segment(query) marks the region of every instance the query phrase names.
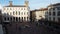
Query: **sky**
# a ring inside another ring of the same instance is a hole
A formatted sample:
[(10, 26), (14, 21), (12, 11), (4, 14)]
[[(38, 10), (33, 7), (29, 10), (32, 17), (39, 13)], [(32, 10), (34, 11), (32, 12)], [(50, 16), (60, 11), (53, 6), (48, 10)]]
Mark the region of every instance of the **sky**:
[[(46, 8), (48, 5), (56, 3), (60, 3), (60, 0), (28, 0), (29, 2), (29, 6), (31, 10), (43, 8)], [(13, 1), (13, 4), (16, 5), (24, 5), (25, 0), (12, 0), (11, 1)], [(9, 5), (9, 2), (10, 0), (4, 0), (0, 0), (0, 5), (4, 6)]]

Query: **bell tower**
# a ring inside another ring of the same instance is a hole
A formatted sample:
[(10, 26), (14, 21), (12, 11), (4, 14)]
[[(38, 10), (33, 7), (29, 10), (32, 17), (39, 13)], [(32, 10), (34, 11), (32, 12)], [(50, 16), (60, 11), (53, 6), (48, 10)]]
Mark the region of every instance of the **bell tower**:
[(27, 0), (25, 0), (25, 6), (28, 7), (29, 5), (29, 1)]
[(12, 6), (12, 1), (9, 1), (9, 6)]

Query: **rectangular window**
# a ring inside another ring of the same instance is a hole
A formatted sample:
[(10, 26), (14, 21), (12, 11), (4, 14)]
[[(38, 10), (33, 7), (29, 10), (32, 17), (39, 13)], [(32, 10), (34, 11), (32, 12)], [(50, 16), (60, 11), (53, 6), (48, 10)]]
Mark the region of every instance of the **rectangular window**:
[(49, 9), (49, 12), (51, 12), (51, 9)]
[(10, 17), (11, 22), (12, 21), (12, 17)]
[(28, 16), (27, 19), (28, 21)]
[(53, 16), (55, 16), (55, 12), (53, 12)]
[(15, 17), (13, 17), (13, 20), (15, 20)]
[(19, 20), (20, 22), (20, 18), (19, 16)]
[(60, 7), (57, 7), (57, 10), (60, 10)]
[(6, 17), (4, 17), (4, 20), (6, 20)]
[(51, 17), (49, 17), (50, 22), (51, 21)]
[(58, 11), (57, 15), (60, 16), (60, 11)]
[(7, 17), (7, 20), (9, 20), (9, 17)]
[(58, 18), (59, 23), (60, 22), (60, 18)]
[(49, 15), (51, 15), (51, 12), (49, 12)]
[(55, 21), (55, 17), (53, 17), (53, 21)]

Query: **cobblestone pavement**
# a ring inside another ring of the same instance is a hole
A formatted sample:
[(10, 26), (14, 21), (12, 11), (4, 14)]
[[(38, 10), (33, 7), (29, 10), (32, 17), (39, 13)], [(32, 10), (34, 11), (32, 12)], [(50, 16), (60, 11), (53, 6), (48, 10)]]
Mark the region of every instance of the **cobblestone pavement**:
[(58, 34), (58, 33), (52, 30), (51, 32), (48, 28), (47, 28), (43, 26), (36, 26), (36, 24), (34, 23), (30, 24), (32, 23), (13, 23), (9, 25), (6, 25), (8, 33), (9, 34)]

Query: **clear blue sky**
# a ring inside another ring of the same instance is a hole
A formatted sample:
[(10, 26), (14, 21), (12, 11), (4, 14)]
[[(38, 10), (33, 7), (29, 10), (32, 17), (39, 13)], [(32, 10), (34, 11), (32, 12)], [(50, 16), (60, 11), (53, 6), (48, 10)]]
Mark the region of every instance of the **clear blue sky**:
[[(44, 6), (44, 8), (51, 4), (58, 3), (60, 2), (60, 0), (28, 0), (29, 2), (30, 9), (36, 9), (43, 8)], [(25, 0), (12, 0), (14, 5), (23, 5)], [(9, 0), (0, 0), (0, 3), (2, 6), (7, 5), (9, 4)]]

